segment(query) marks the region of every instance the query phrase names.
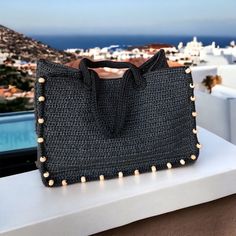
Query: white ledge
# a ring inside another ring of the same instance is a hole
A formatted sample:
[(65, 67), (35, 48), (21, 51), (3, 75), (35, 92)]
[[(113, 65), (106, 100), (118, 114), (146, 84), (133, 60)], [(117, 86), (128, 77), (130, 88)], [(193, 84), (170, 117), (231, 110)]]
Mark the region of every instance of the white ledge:
[(201, 128), (200, 129), (199, 140), (203, 146), (198, 160), (193, 165), (167, 170), (127, 177), (120, 179), (106, 180), (102, 182), (97, 181), (71, 185), (66, 187), (52, 188), (45, 188), (41, 182), (40, 176), (38, 171), (33, 171), (0, 179), (0, 234), (10, 236), (14, 235), (21, 236), (32, 235), (36, 236), (47, 235), (86, 235), (106, 230), (133, 222), (138, 220), (206, 202), (236, 193), (236, 146)]

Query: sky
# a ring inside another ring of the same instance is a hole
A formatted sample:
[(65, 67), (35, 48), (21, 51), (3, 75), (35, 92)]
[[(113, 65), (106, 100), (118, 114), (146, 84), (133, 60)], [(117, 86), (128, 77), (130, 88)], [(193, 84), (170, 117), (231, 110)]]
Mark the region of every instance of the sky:
[(94, 34), (109, 35), (113, 34), (128, 35), (142, 34), (147, 35), (195, 35), (218, 36), (236, 36), (236, 0), (153, 0), (57, 0), (0, 0), (0, 24), (4, 25), (17, 31), (30, 35), (41, 35)]

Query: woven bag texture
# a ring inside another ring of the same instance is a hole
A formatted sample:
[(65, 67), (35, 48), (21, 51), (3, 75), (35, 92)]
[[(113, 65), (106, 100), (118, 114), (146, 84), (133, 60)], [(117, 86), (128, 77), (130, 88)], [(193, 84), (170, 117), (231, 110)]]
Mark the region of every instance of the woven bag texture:
[[(61, 186), (63, 182), (67, 184), (77, 183), (81, 181), (81, 177), (87, 181), (98, 180), (101, 174), (106, 179), (118, 177), (118, 173), (122, 172), (124, 176), (133, 175), (136, 169), (141, 173), (152, 171), (150, 167), (155, 166), (157, 170), (166, 169), (169, 162), (172, 167), (182, 166), (180, 160), (184, 160), (184, 164), (194, 163), (199, 155), (198, 141), (197, 134), (192, 132), (196, 127), (196, 119), (192, 114), (195, 110), (195, 103), (189, 98), (194, 96), (191, 73), (186, 73), (186, 67), (180, 67), (168, 68), (162, 50), (159, 56), (155, 56), (156, 60), (151, 60), (142, 67), (142, 77), (145, 82), (145, 87), (141, 89), (136, 89), (132, 78), (128, 76), (122, 100), (125, 104), (124, 123), (118, 135), (111, 137), (105, 135), (99, 128), (94, 116), (92, 104), (94, 101), (90, 90), (86, 88), (81, 70), (72, 68), (44, 60), (39, 60), (37, 67), (37, 77), (35, 87), (35, 104), (36, 132), (38, 137), (43, 139), (38, 145), (38, 159), (37, 164), (40, 170), (43, 182), (47, 186)], [(121, 97), (122, 79), (96, 79), (96, 86), (97, 112), (108, 129), (112, 130), (116, 121), (117, 109)], [(41, 77), (45, 79), (44, 83), (38, 82)], [(45, 97), (44, 101), (37, 100), (41, 96)], [(40, 117), (44, 122), (39, 124)], [(193, 160), (190, 156), (197, 157)]]

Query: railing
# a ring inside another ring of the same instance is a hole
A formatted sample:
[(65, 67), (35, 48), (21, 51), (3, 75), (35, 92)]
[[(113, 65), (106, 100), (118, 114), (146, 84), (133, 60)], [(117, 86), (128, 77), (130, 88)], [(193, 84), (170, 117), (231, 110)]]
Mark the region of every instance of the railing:
[(25, 111), (11, 112), (0, 113), (0, 119), (2, 117), (6, 117), (15, 116), (29, 114), (34, 114), (34, 110), (30, 110), (32, 111)]

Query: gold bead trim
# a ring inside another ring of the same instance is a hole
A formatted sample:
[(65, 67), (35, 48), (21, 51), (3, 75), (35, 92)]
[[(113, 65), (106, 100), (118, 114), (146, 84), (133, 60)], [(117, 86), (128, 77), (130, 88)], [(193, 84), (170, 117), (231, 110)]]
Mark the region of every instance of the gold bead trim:
[[(43, 124), (44, 122), (44, 118), (39, 116), (37, 120), (38, 124)], [(40, 78), (39, 76), (38, 81), (41, 85), (42, 87), (43, 85), (41, 84), (45, 83), (45, 78), (41, 77)], [(45, 156), (41, 156), (39, 159), (40, 162), (42, 163), (46, 162), (47, 158)], [(38, 137), (37, 140), (37, 142), (41, 144), (42, 143), (44, 142), (44, 138), (42, 137)], [(48, 178), (50, 175), (48, 171), (46, 171), (43, 173), (43, 177), (45, 178)], [(43, 96), (39, 96), (38, 99), (39, 102), (43, 102), (45, 101), (45, 97)], [(54, 185), (54, 181), (55, 180), (51, 179), (48, 182), (49, 187)], [(40, 104), (42, 110), (43, 108), (41, 103), (41, 105)], [(42, 129), (42, 126), (39, 126), (40, 129)], [(62, 185), (65, 184), (62, 180)]]
[(119, 178), (122, 178), (123, 176), (123, 172), (119, 172), (118, 175)]
[(99, 177), (100, 181), (103, 181), (105, 179), (104, 176), (105, 175), (100, 175)]
[(49, 176), (49, 172), (45, 172), (44, 174), (43, 172), (43, 176), (46, 178), (50, 177)]
[[(171, 163), (169, 161), (166, 165), (168, 169), (171, 169), (173, 167)], [(86, 181), (86, 177), (84, 176), (83, 175), (80, 179), (82, 183), (85, 183)], [(156, 166), (152, 165), (154, 166), (151, 166), (151, 170), (152, 172), (156, 172), (157, 170)], [(62, 186), (64, 186), (68, 185), (68, 184), (66, 180), (62, 180), (61, 182)], [(179, 161), (181, 165), (185, 165), (186, 163), (184, 159), (182, 159)], [(137, 168), (134, 172), (134, 176), (135, 174), (136, 176), (140, 174), (139, 170)], [(118, 172), (118, 178), (123, 178), (123, 172)], [(105, 179), (104, 175), (100, 175), (99, 177), (100, 181), (106, 180)], [(49, 177), (49, 172), (46, 172), (42, 175), (46, 178)], [(49, 180), (49, 186), (52, 186), (54, 184), (54, 180)], [(196, 156), (192, 154), (190, 157), (192, 160), (196, 160)]]
[(168, 169), (171, 169), (172, 168), (172, 164), (169, 162), (166, 164)]
[(194, 128), (192, 131), (194, 134), (197, 134), (197, 129)]
[(185, 160), (183, 159), (181, 159), (180, 162), (181, 165), (185, 165)]
[(190, 88), (195, 88), (195, 84), (191, 83), (190, 82), (190, 86), (189, 84)]
[(45, 101), (45, 97), (44, 96), (40, 96), (38, 99), (39, 102), (44, 102)]
[(86, 182), (86, 180), (85, 176), (82, 176), (81, 178), (81, 182), (84, 183)]
[(66, 186), (67, 185), (67, 181), (66, 180), (62, 180), (62, 186)]
[(39, 83), (45, 83), (45, 79), (42, 77), (41, 76), (38, 80)]
[(197, 112), (192, 112), (192, 116), (195, 117), (197, 116)]
[(197, 99), (193, 96), (191, 96), (190, 99), (191, 101), (195, 101)]
[(191, 69), (189, 68), (188, 67), (185, 71), (186, 75), (187, 74), (191, 73)]
[(41, 161), (39, 162), (43, 162), (42, 163), (46, 161), (46, 157), (45, 156), (41, 156), (39, 160)]
[(48, 184), (50, 185), (48, 186), (53, 186), (54, 184), (54, 180), (50, 179), (52, 180), (49, 180)]
[(151, 170), (152, 172), (156, 172), (157, 171), (156, 166), (152, 165), (154, 166), (151, 166)]
[(199, 150), (201, 148), (201, 144), (197, 143), (196, 146)]
[(43, 124), (44, 123), (44, 119), (43, 118), (39, 118), (38, 121), (39, 124)]
[(45, 140), (41, 137), (40, 136), (37, 140), (38, 143), (43, 143), (44, 141)]

